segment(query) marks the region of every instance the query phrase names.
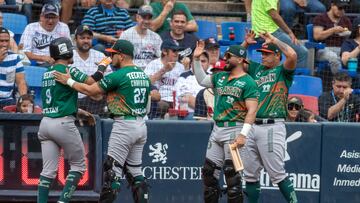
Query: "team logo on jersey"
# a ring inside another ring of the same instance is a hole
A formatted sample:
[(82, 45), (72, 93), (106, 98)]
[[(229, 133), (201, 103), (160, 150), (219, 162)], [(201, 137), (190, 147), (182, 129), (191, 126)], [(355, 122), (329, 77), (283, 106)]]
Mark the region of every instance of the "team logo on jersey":
[(234, 84), (234, 86), (238, 86), (241, 87), (245, 86), (246, 83), (243, 81), (236, 81)]
[(284, 161), (287, 161), (291, 159), (290, 156), (287, 151), (287, 144), (294, 141), (298, 139), (302, 136), (302, 132), (301, 131), (297, 131), (295, 132), (286, 139), (285, 148), (285, 156)]
[(165, 164), (167, 161), (167, 154), (168, 144), (163, 144), (159, 142), (152, 145), (149, 145), (150, 153), (148, 153), (150, 157), (153, 157), (152, 162), (152, 163), (156, 163), (161, 162), (163, 164)]

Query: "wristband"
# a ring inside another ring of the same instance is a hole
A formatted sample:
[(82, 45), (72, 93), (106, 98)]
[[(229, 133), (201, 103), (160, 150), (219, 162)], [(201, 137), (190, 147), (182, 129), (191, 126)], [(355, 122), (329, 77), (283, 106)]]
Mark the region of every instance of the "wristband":
[(72, 87), (76, 81), (71, 78), (69, 78), (66, 83), (67, 83), (68, 86)]
[(241, 134), (245, 136), (246, 137), (247, 137), (251, 129), (252, 125), (248, 123), (244, 123), (243, 127), (240, 133)]
[(92, 75), (91, 76), (96, 82), (102, 79), (103, 77), (103, 73), (101, 71), (97, 71)]
[(105, 71), (107, 67), (112, 61), (110, 57), (106, 57), (104, 58), (99, 62), (98, 67), (98, 71), (104, 72)]

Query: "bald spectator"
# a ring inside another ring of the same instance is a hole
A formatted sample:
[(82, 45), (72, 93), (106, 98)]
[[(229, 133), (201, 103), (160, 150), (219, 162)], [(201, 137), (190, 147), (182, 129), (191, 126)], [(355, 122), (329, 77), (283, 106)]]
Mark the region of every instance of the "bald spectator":
[(161, 57), (161, 52), (160, 48), (161, 46), (162, 40), (158, 34), (149, 29), (151, 25), (152, 21), (152, 7), (148, 5), (143, 5), (138, 11), (136, 17), (137, 25), (128, 29), (121, 34), (120, 39), (124, 39), (130, 41), (134, 46), (134, 58), (133, 60), (136, 65), (144, 70), (147, 64), (148, 64), (155, 59)]
[(82, 24), (84, 25), (88, 25), (94, 33), (94, 38), (98, 40), (98, 43), (94, 47), (94, 49), (104, 52), (106, 47), (107, 48), (111, 47), (115, 41), (119, 38), (122, 32), (133, 26), (133, 23), (131, 19), (127, 10), (122, 8), (120, 8), (115, 5), (113, 0), (99, 0), (100, 4), (97, 6), (90, 8), (85, 15)]
[(65, 37), (70, 38), (70, 33), (69, 29), (67, 25), (59, 21), (59, 8), (52, 4), (45, 4), (42, 9), (39, 22), (35, 22), (27, 25), (21, 38), (20, 43), (23, 47), (23, 51), (30, 60), (36, 61), (36, 65), (48, 67), (54, 63), (54, 59), (50, 57), (49, 46), (51, 41), (57, 38), (61, 37)]
[(154, 20), (152, 24), (152, 30), (155, 31), (160, 34), (164, 31), (166, 31), (170, 30), (170, 22), (172, 15), (172, 13), (174, 13), (178, 10), (182, 10), (186, 15), (187, 19), (187, 23), (185, 27), (185, 31), (188, 32), (195, 32), (199, 29), (198, 28), (197, 24), (189, 9), (185, 4), (178, 2), (175, 1), (177, 0), (161, 0), (161, 2), (154, 2), (150, 4), (153, 9), (153, 14), (154, 14), (153, 18)]

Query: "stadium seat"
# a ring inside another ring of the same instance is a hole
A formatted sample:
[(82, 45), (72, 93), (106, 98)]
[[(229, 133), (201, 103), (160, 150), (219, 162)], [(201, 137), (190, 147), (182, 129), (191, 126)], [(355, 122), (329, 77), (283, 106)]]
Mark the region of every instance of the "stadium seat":
[[(243, 41), (245, 37), (246, 29), (251, 29), (251, 25), (250, 22), (222, 22), (221, 25), (222, 40), (219, 40), (219, 44), (223, 46), (233, 45), (235, 44), (239, 44)], [(236, 39), (232, 40), (229, 39), (230, 29), (232, 26), (234, 29), (235, 38)]]
[(319, 98), (314, 96), (310, 96), (299, 94), (289, 94), (288, 98), (295, 96), (296, 96), (302, 99), (304, 106), (304, 108), (310, 110), (317, 115), (319, 115), (318, 99)]
[(327, 61), (316, 61), (316, 50), (320, 49), (324, 49), (326, 46), (325, 44), (320, 42), (316, 42), (313, 37), (313, 24), (309, 24), (305, 26), (307, 27), (306, 28), (308, 41), (305, 43), (305, 47), (309, 50), (309, 60), (308, 58), (309, 63), (310, 64), (308, 64), (311, 70), (314, 70), (314, 66), (316, 67), (316, 71), (319, 72), (323, 70), (328, 67), (330, 67), (327, 65), (329, 65)]
[(3, 27), (13, 32), (14, 34), (14, 38), (17, 43), (19, 43), (21, 36), (24, 31), (24, 30), (28, 23), (27, 17), (24, 15), (12, 13), (3, 13)]
[(220, 46), (220, 58), (223, 58), (225, 53), (228, 48), (228, 46)]
[(298, 94), (310, 96), (319, 97), (322, 93), (323, 92), (322, 85), (322, 81), (320, 78), (311, 76), (301, 75), (295, 75), (294, 78), (292, 85), (289, 90), (289, 94)]
[(27, 83), (29, 91), (34, 91), (35, 103), (37, 105), (41, 107), (42, 107), (41, 95), (42, 79), (43, 75), (47, 70), (47, 68), (40, 67), (34, 66), (26, 66), (24, 67), (25, 73), (25, 79)]
[(217, 40), (218, 39), (218, 35), (217, 26), (215, 22), (203, 20), (196, 20), (198, 27), (198, 32), (195, 33), (196, 36), (200, 39), (206, 39), (212, 37)]

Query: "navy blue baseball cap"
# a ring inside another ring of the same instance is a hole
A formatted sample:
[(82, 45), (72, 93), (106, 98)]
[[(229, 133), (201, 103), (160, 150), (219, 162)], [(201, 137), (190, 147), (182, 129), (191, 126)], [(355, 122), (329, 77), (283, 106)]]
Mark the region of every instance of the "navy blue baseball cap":
[(161, 50), (165, 49), (169, 49), (175, 51), (179, 51), (184, 49), (184, 48), (179, 46), (179, 44), (176, 40), (166, 39), (162, 42), (161, 46)]
[(47, 4), (46, 4), (42, 7), (41, 14), (44, 15), (53, 14), (57, 16), (59, 16), (59, 11), (60, 13), (59, 9), (56, 5), (49, 3)]

